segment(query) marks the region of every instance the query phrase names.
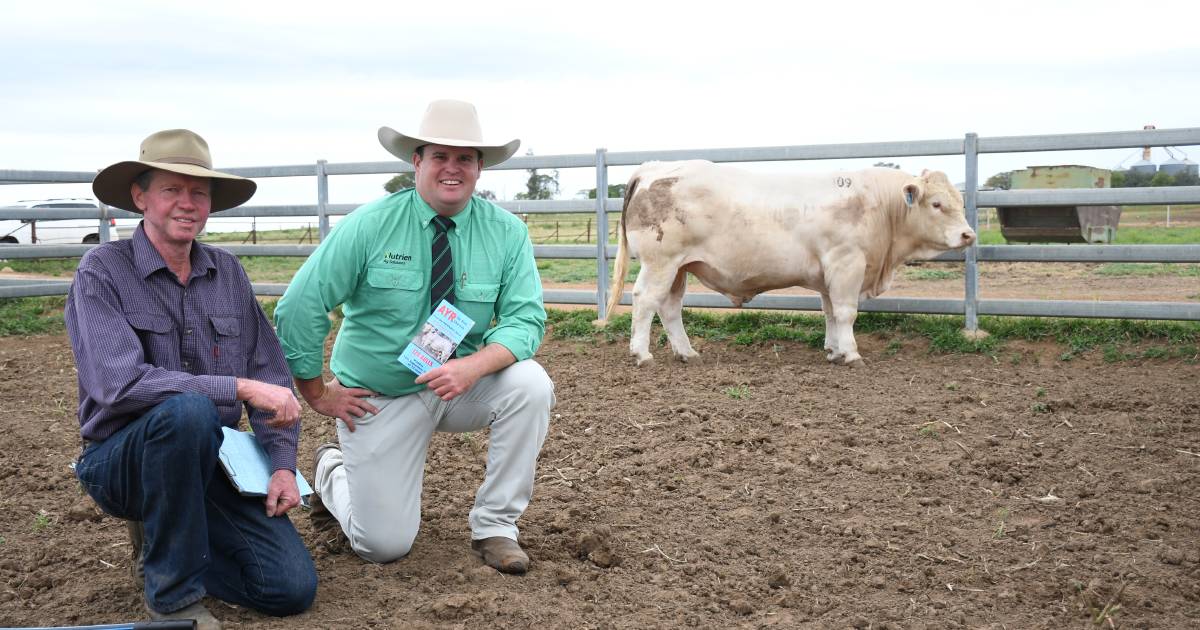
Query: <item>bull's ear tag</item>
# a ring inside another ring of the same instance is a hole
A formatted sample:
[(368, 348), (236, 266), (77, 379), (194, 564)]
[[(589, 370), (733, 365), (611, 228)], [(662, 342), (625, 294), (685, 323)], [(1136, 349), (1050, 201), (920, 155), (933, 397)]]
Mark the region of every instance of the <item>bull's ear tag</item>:
[(905, 189), (905, 200), (907, 205), (911, 206), (914, 202), (913, 194), (910, 189)]

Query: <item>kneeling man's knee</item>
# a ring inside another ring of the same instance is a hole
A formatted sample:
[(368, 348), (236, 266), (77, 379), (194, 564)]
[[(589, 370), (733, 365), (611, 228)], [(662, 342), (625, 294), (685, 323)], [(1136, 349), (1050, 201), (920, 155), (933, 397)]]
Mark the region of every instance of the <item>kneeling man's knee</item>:
[(270, 593), (264, 594), (262, 601), (258, 602), (260, 612), (275, 616), (288, 616), (302, 613), (310, 608), (315, 598), (318, 582), (316, 573), (315, 569), (306, 571), (291, 571), (284, 575), (277, 576), (279, 583), (275, 584)]
[(415, 532), (411, 535), (403, 533), (386, 536), (365, 537), (352, 542), (352, 547), (357, 555), (370, 562), (382, 564), (397, 560), (405, 556), (410, 552), (415, 539)]
[(542, 366), (533, 360), (526, 360), (513, 365), (507, 369), (516, 371), (513, 375), (515, 381), (524, 395), (529, 406), (534, 409), (548, 411), (555, 405), (554, 386), (552, 381)]
[(160, 404), (150, 415), (148, 430), (152, 439), (159, 439), (172, 444), (204, 445), (213, 446), (220, 443), (221, 435), (221, 424), (216, 406), (210, 398), (199, 394), (187, 393), (177, 395)]

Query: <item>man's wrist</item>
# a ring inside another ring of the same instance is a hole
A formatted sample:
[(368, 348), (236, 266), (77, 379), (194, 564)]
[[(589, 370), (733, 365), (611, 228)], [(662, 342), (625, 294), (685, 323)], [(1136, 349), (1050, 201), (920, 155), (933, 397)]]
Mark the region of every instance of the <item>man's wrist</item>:
[(236, 395), (237, 400), (249, 400), (251, 396), (251, 391), (254, 382), (248, 378), (238, 377), (236, 380)]
[(294, 378), (297, 389), (305, 399), (310, 404), (314, 401), (318, 400), (325, 395), (327, 388), (322, 378), (318, 377), (308, 379)]

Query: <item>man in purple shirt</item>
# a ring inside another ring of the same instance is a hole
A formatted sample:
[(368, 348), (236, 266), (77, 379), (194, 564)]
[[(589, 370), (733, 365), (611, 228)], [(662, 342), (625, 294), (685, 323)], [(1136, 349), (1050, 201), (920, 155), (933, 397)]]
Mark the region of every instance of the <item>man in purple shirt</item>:
[[(286, 513), (301, 502), (295, 475), (300, 411), (282, 349), (235, 255), (195, 241), (210, 213), (244, 204), (257, 190), (254, 181), (211, 170), (209, 148), (203, 138), (187, 130), (166, 130), (145, 138), (139, 160), (119, 162), (98, 173), (92, 189), (104, 203), (144, 215), (131, 240), (108, 242), (89, 251), (81, 260), (66, 304), (65, 317), (78, 371), (80, 424), (84, 447), (75, 470), (85, 489), (105, 512), (130, 522), (135, 578), (144, 566), (145, 606), (153, 619), (198, 619), (201, 629), (221, 626), (200, 601), (205, 594), (276, 616), (306, 611), (315, 596), (316, 574), (309, 554)], [(244, 409), (273, 470), (266, 499), (241, 496), (219, 468), (218, 455), (224, 425), (236, 429)]]

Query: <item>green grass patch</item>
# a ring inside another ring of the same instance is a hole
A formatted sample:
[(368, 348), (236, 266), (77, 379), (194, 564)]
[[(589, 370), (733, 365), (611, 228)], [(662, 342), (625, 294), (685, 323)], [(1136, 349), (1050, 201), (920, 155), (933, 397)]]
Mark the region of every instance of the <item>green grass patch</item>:
[(747, 399), (750, 395), (750, 391), (748, 385), (744, 384), (738, 384), (740, 385), (725, 388), (723, 391), (728, 397), (737, 400)]
[[(1184, 226), (1163, 227), (1153, 226), (1118, 226), (1115, 244), (1194, 244), (1200, 241), (1200, 227)], [(979, 245), (1001, 245), (1009, 243), (1001, 234), (998, 224), (994, 223), (992, 229), (982, 228), (977, 232)], [(1014, 241), (1015, 244), (1025, 244), (1025, 241)], [(1048, 246), (1056, 243), (1047, 243)]]
[(319, 231), (314, 218), (314, 224), (310, 227), (260, 231), (253, 235), (248, 231), (240, 232), (207, 232), (197, 240), (213, 244), (228, 244), (232, 243), (243, 244), (315, 244), (319, 242)]
[[(538, 259), (537, 266), (542, 280), (547, 282), (564, 283), (588, 283), (595, 284), (597, 277), (597, 265), (595, 260), (579, 259)], [(627, 269), (626, 278), (626, 283), (634, 282), (640, 269), (640, 264), (635, 260), (631, 260)], [(613, 272), (613, 263), (609, 260), (608, 267), (608, 272), (610, 279)]]
[(46, 513), (39, 513), (34, 516), (32, 526), (32, 532), (39, 533), (52, 525), (52, 520)]
[(930, 269), (911, 267), (906, 267), (903, 272), (905, 278), (918, 281), (925, 280), (944, 280), (959, 279), (963, 278), (963, 272), (958, 270), (938, 269)]
[[(1135, 358), (1175, 358), (1197, 361), (1197, 344), (1200, 340), (1200, 323), (1128, 320), (980, 317), (980, 327), (991, 334), (984, 339), (972, 340), (961, 335), (965, 320), (960, 316), (915, 315), (884, 313), (861, 313), (854, 328), (859, 337), (871, 334), (881, 336), (887, 341), (886, 354), (896, 354), (912, 339), (927, 339), (929, 352), (997, 355), (1006, 342), (1014, 340), (1055, 342), (1065, 347), (1059, 358), (1068, 361), (1083, 353), (1101, 348), (1105, 360), (1123, 360)], [(747, 346), (790, 340), (814, 348), (822, 348), (824, 341), (824, 321), (822, 315), (794, 314), (769, 311), (739, 311), (726, 314), (684, 309), (683, 320), (689, 336)], [(561, 339), (628, 338), (631, 321), (630, 314), (614, 315), (603, 329), (594, 328), (595, 310), (585, 309), (565, 311), (550, 309), (547, 315), (552, 337)], [(665, 344), (665, 335), (658, 334), (658, 344)], [(1137, 349), (1138, 344), (1153, 347)]]
[(68, 278), (72, 277), (78, 265), (79, 258), (55, 258), (51, 259), (12, 259), (4, 261), (1, 266), (11, 268), (13, 272)]
[(993, 539), (1000, 539), (1004, 537), (1007, 529), (1007, 521), (1011, 511), (1007, 508), (1001, 508), (995, 511), (995, 516), (997, 520), (997, 525), (993, 532)]
[(63, 313), (67, 296), (41, 297), (17, 298), (0, 300), (0, 336), (18, 336), (53, 333), (59, 333), (65, 329)]
[[(302, 257), (258, 256), (243, 256), (239, 260), (253, 282), (287, 284), (306, 260)], [(596, 261), (584, 259), (540, 259), (536, 262), (543, 281), (558, 283), (596, 283)], [(3, 264), (18, 273), (28, 273), (65, 278), (70, 278), (77, 267), (79, 258), (30, 260), (16, 259), (7, 261)], [(635, 282), (640, 266), (637, 260), (631, 260), (626, 275), (626, 283)], [(611, 277), (613, 264), (610, 260), (609, 273)]]
[(997, 223), (995, 228), (989, 229), (984, 228), (977, 231), (977, 243), (980, 245), (1002, 245), (1007, 243), (1000, 231)]
[(1200, 265), (1192, 264), (1148, 263), (1106, 263), (1093, 270), (1095, 275), (1114, 277), (1146, 277), (1163, 276), (1200, 277)]
[(1194, 244), (1200, 242), (1200, 227), (1118, 227), (1115, 244)]
[(239, 259), (247, 274), (254, 282), (265, 283), (289, 283), (306, 259), (302, 257), (253, 256), (244, 256)]
[[(62, 333), (65, 329), (64, 311), (66, 300), (65, 296), (28, 297), (24, 298), (0, 299), (0, 337)], [(259, 300), (268, 318), (272, 322), (277, 299), (273, 297), (260, 297)], [(340, 309), (335, 312), (335, 316), (340, 322)]]

